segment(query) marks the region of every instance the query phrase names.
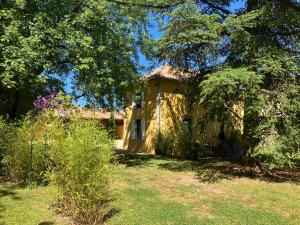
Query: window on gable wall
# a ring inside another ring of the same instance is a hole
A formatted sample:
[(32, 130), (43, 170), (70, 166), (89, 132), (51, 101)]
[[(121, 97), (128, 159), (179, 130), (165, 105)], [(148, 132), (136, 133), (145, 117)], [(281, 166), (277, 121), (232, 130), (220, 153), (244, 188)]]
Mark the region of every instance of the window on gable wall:
[(136, 93), (134, 96), (133, 94), (132, 101), (132, 107), (135, 108), (143, 108), (144, 106), (144, 92), (140, 92)]

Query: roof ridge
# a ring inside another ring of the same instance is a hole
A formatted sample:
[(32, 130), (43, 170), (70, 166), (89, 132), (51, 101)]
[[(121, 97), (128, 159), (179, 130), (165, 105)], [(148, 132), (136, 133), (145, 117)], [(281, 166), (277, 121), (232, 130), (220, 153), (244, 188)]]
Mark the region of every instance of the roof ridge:
[(168, 64), (164, 64), (164, 65), (154, 70), (141, 78), (144, 79), (150, 79), (161, 78), (175, 80), (180, 81), (186, 79), (192, 78), (200, 74), (199, 72), (188, 71), (184, 71), (184, 70), (173, 66)]

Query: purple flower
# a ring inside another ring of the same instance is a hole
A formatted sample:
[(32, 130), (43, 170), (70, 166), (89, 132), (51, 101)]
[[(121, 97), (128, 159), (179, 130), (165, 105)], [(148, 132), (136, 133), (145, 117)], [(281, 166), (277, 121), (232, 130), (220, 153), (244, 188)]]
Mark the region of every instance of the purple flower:
[(56, 100), (55, 99), (57, 95), (56, 96), (56, 92), (55, 94), (51, 94), (46, 96), (39, 96), (34, 102), (34, 106), (36, 109), (43, 110), (53, 108), (55, 108), (56, 103), (55, 105)]
[(64, 95), (62, 94), (53, 93), (45, 96), (39, 96), (34, 102), (34, 107), (39, 110), (58, 109), (58, 110), (63, 109), (65, 109), (71, 106), (71, 100)]

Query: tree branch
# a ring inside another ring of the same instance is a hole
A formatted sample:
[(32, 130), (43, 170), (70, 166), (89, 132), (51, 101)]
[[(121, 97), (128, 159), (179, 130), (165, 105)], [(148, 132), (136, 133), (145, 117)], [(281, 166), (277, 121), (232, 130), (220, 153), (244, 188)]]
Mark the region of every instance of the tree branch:
[(243, 121), (243, 118), (238, 115), (231, 107), (227, 106), (227, 104), (225, 103), (223, 104), (224, 106), (225, 107), (235, 116), (242, 121)]
[[(161, 4), (142, 3), (132, 1), (120, 0), (106, 0), (120, 5), (129, 6), (137, 6), (149, 8), (164, 9), (166, 9), (177, 6), (181, 4), (183, 4), (188, 1), (186, 0), (181, 0), (175, 1), (171, 3), (165, 4), (167, 3)], [(230, 10), (225, 9), (213, 3), (209, 0), (202, 0), (198, 2), (198, 4), (200, 3), (205, 4), (212, 8), (213, 9), (217, 10), (227, 15), (231, 13)]]
[(286, 6), (290, 6), (289, 7), (294, 9), (295, 11), (299, 11), (300, 13), (300, 3), (297, 3), (300, 1), (290, 0), (277, 0), (275, 1), (282, 5)]
[(211, 1), (207, 0), (201, 0), (201, 2), (202, 2), (210, 7), (223, 13), (224, 14), (228, 15), (231, 14), (230, 10), (225, 9), (219, 6), (212, 3)]
[(148, 8), (165, 9), (172, 7), (177, 6), (186, 2), (185, 0), (175, 1), (175, 3), (165, 4), (158, 4), (144, 3), (140, 3), (131, 1), (121, 0), (106, 0), (106, 1), (115, 3), (120, 5), (129, 6), (138, 6)]

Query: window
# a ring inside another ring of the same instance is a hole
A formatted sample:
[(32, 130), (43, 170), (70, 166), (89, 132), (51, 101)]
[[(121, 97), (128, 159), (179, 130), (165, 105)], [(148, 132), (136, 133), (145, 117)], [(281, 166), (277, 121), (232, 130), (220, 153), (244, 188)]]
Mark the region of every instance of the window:
[(144, 92), (138, 92), (137, 94), (133, 95), (132, 100), (132, 104), (133, 108), (142, 108), (144, 105)]
[(140, 92), (136, 94), (135, 98), (136, 108), (141, 108), (142, 106), (142, 96), (141, 92)]
[(142, 138), (141, 122), (141, 119), (137, 119), (136, 122), (136, 138), (137, 140), (141, 140)]
[(132, 135), (131, 133), (132, 140), (145, 140), (145, 120), (143, 119), (135, 119), (134, 121), (133, 119), (132, 128)]

